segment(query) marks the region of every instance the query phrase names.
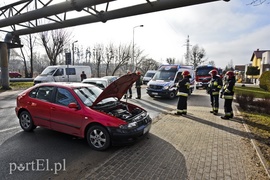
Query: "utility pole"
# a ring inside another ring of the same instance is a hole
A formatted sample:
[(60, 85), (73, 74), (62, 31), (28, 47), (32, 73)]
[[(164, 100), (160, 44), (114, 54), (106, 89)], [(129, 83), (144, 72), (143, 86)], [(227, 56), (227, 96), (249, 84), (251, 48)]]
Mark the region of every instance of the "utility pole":
[(190, 45), (189, 36), (189, 34), (187, 38), (186, 44), (183, 45), (187, 47), (186, 52), (186, 65), (189, 65), (190, 63), (190, 51), (189, 47), (193, 45)]

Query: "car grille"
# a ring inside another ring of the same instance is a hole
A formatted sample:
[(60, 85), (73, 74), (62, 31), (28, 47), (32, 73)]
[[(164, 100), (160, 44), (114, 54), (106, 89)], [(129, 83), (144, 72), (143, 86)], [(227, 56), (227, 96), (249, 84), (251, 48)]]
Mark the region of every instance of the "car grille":
[(151, 85), (149, 86), (151, 89), (155, 89), (159, 90), (163, 88), (163, 86), (155, 85)]

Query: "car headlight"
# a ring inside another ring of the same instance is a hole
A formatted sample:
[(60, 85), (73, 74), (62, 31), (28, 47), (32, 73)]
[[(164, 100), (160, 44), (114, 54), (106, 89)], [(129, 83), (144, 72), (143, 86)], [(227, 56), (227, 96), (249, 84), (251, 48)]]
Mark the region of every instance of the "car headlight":
[(136, 128), (138, 126), (137, 123), (138, 122), (132, 122), (124, 125), (120, 125), (119, 128), (122, 129), (129, 129)]
[(169, 88), (169, 86), (164, 86), (163, 88), (164, 90), (168, 90)]

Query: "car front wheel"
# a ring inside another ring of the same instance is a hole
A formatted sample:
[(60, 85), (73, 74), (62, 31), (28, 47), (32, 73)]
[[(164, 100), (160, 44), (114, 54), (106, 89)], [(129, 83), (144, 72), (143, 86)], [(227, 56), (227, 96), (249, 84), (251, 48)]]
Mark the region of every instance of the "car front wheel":
[(29, 132), (35, 129), (37, 127), (34, 125), (31, 115), (26, 111), (24, 111), (20, 113), (19, 118), (20, 125), (23, 130), (27, 132)]
[(110, 136), (106, 129), (103, 127), (99, 125), (95, 125), (91, 127), (90, 127), (87, 132), (87, 141), (91, 148), (95, 150), (101, 151), (107, 149), (110, 145)]

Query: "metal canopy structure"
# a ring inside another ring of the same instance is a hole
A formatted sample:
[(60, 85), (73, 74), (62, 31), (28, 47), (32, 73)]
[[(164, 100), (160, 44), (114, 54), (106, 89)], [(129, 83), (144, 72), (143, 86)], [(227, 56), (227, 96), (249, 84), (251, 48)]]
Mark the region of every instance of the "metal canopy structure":
[(9, 32), (16, 36), (24, 35), (34, 33), (57, 29), (92, 23), (101, 22), (105, 23), (106, 21), (121, 18), (154, 12), (176, 8), (212, 2), (219, 1), (230, 1), (228, 0), (65, 0), (61, 2), (58, 0), (20, 0), (20, 1), (1, 7), (0, 8), (0, 31)]

